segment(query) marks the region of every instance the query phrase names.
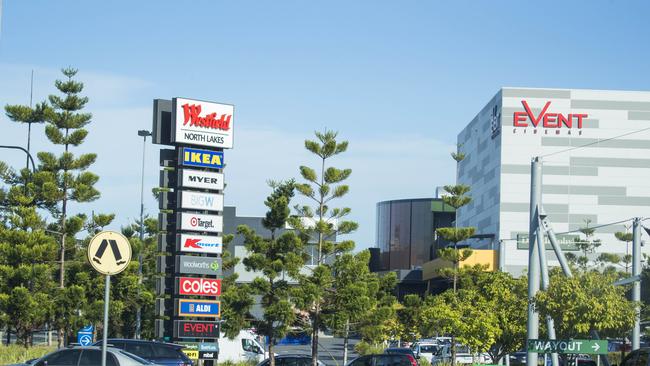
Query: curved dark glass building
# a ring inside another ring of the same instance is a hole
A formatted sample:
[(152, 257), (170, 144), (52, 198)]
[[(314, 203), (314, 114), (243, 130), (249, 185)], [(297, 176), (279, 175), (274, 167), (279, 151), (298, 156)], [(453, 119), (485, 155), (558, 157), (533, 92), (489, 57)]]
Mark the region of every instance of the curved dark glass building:
[(424, 198), (422, 199), (408, 199), (385, 201), (377, 203), (376, 245), (379, 250), (379, 261), (377, 270), (381, 271), (398, 270), (412, 270), (420, 268), (425, 263), (435, 259), (437, 249), (444, 247), (445, 243), (435, 235), (435, 228), (452, 226), (455, 219), (455, 210), (438, 198)]

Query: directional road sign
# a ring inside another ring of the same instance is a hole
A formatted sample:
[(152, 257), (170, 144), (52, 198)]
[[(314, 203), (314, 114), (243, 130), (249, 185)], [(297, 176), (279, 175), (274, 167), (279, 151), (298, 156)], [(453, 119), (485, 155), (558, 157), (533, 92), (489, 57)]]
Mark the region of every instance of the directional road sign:
[(608, 354), (608, 340), (585, 340), (575, 339), (573, 340), (529, 340), (527, 346), (528, 352), (541, 353), (579, 354)]
[(119, 233), (111, 231), (103, 231), (93, 237), (89, 244), (87, 253), (89, 262), (95, 270), (105, 275), (114, 275), (123, 271), (128, 265), (131, 259), (132, 252), (130, 244), (127, 238), (123, 235)]

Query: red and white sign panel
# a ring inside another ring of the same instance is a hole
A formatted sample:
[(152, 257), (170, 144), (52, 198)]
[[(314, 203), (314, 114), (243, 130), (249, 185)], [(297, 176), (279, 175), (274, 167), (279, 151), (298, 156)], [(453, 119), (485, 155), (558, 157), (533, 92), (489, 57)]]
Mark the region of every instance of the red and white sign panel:
[(204, 232), (223, 232), (223, 216), (217, 215), (198, 214), (190, 213), (180, 213), (177, 221), (178, 229), (184, 230)]
[(234, 107), (233, 105), (208, 102), (181, 98), (173, 98), (172, 105), (172, 123), (174, 132), (172, 135), (173, 142), (178, 143), (183, 143), (200, 146), (223, 148), (229, 149), (233, 147)]
[(219, 279), (200, 278), (180, 277), (178, 280), (178, 289), (177, 293), (180, 295), (213, 296), (220, 296), (221, 292), (221, 280)]
[(184, 252), (214, 254), (222, 254), (223, 247), (222, 244), (222, 238), (218, 236), (209, 236), (186, 234), (177, 235), (177, 250)]

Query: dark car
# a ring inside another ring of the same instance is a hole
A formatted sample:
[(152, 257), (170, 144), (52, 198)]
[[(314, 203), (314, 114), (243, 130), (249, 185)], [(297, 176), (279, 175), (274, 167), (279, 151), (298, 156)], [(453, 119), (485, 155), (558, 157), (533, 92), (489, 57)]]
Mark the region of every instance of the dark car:
[[(113, 347), (121, 349), (136, 355), (157, 364), (168, 366), (192, 366), (193, 362), (188, 357), (182, 350), (185, 346), (169, 343), (152, 341), (129, 339), (108, 339), (108, 344)], [(101, 346), (102, 340), (93, 344), (95, 346)]]
[(350, 362), (347, 366), (419, 366), (415, 358), (409, 354), (396, 353), (394, 354), (390, 354), (368, 355), (359, 357)]
[[(34, 359), (15, 366), (96, 366), (101, 364), (101, 347), (91, 347), (73, 347), (56, 350), (38, 359)], [(106, 366), (139, 366), (156, 365), (149, 361), (141, 358), (124, 350), (111, 347), (107, 347)]]
[[(275, 366), (311, 366), (312, 362), (312, 357), (309, 355), (301, 355), (286, 354), (282, 355), (275, 355)], [(269, 366), (270, 362), (270, 358), (260, 362), (257, 366)], [(317, 361), (319, 366), (324, 366), (323, 362)]]
[(645, 348), (641, 348), (637, 350), (633, 351), (626, 356), (621, 363), (620, 366), (648, 366), (650, 363), (650, 348), (646, 347)]
[(384, 350), (385, 355), (386, 354), (403, 354), (412, 356), (416, 361), (419, 365), (418, 359), (420, 358), (414, 353), (413, 349), (404, 347), (391, 347)]

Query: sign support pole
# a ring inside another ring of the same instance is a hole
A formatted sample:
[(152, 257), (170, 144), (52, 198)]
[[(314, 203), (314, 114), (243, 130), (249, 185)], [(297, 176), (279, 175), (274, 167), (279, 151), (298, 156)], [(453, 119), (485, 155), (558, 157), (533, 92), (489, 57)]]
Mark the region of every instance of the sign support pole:
[[(529, 248), (528, 283), (528, 308), (527, 331), (527, 340), (530, 341), (538, 338), (539, 332), (539, 315), (534, 306), (533, 300), (540, 287), (540, 273), (539, 269), (540, 265), (537, 239), (539, 222), (539, 199), (541, 195), (541, 182), (542, 178), (541, 171), (541, 166), (539, 157), (534, 157), (531, 163), (531, 184), (530, 207)], [(538, 354), (529, 350), (527, 354), (526, 366), (537, 366)]]
[[(640, 239), (640, 218), (636, 217), (633, 221), (633, 253), (632, 276), (640, 276), (641, 272), (641, 262)], [(637, 304), (636, 311), (633, 331), (632, 334), (632, 350), (636, 350), (640, 348), (640, 309)], [(633, 283), (632, 296), (632, 301), (639, 303), (640, 301), (640, 280)]]
[(109, 310), (110, 288), (110, 275), (105, 275), (105, 286), (104, 307), (103, 340), (102, 345), (101, 362), (101, 366), (106, 366), (107, 341), (108, 335), (108, 326)]

